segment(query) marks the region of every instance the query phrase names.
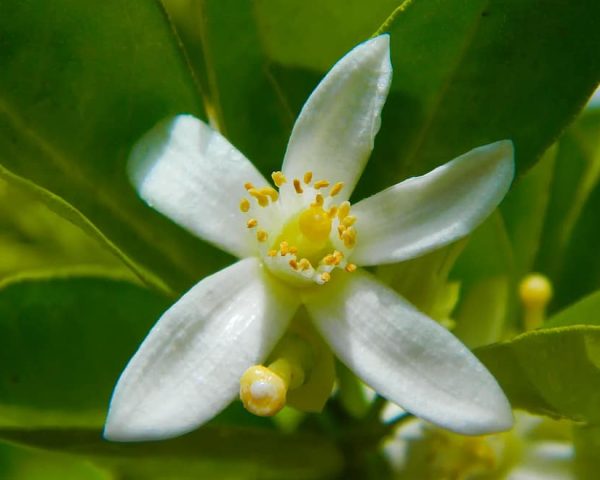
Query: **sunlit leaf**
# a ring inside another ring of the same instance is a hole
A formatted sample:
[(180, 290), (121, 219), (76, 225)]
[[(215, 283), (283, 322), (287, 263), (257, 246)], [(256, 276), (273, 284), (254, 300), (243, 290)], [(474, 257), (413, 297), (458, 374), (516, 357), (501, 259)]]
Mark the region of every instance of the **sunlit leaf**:
[(496, 344), (476, 350), (477, 355), (495, 376), (514, 407), (524, 409), (534, 413), (596, 424), (600, 421), (600, 412), (597, 407), (600, 400), (600, 326), (573, 326), (539, 330), (523, 334), (510, 341)]

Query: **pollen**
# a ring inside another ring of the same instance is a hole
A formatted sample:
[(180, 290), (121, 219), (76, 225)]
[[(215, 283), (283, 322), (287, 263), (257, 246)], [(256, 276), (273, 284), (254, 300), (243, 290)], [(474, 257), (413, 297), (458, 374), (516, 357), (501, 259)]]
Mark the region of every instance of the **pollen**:
[(288, 242), (284, 241), (280, 243), (280, 252), (281, 256), (284, 256), (288, 254), (289, 252), (289, 246)]
[(258, 191), (262, 194), (269, 197), (273, 203), (274, 202), (278, 200), (279, 195), (277, 191), (271, 187), (263, 187)]
[(303, 190), (300, 182), (298, 179), (294, 179), (293, 182), (294, 188), (297, 194), (302, 194), (303, 192)]
[(353, 225), (356, 221), (356, 217), (352, 215), (348, 215), (343, 218), (342, 223), (344, 226), (349, 227)]
[(342, 182), (336, 182), (332, 187), (329, 193), (330, 196), (333, 197), (340, 193), (340, 192), (344, 186), (344, 183)]
[(261, 207), (265, 207), (269, 205), (269, 196), (264, 193), (260, 190), (255, 188), (250, 188), (248, 191), (249, 194), (256, 199), (258, 203)]
[(268, 234), (266, 231), (262, 230), (258, 230), (256, 235), (257, 239), (259, 242), (263, 242), (267, 240), (268, 236)]
[(257, 226), (258, 222), (256, 219), (252, 218), (247, 221), (247, 228), (253, 228)]
[(287, 180), (284, 174), (280, 171), (277, 171), (272, 173), (271, 177), (274, 183), (277, 187), (280, 187), (287, 182)]
[(350, 210), (350, 202), (346, 201), (345, 201), (340, 204), (338, 211), (338, 217), (341, 221), (342, 220), (349, 214)]
[(239, 207), (241, 211), (245, 213), (249, 211), (250, 207), (250, 202), (245, 198), (243, 198), (240, 202)]
[(299, 269), (304, 271), (309, 269), (313, 267), (312, 266), (309, 260), (305, 258), (302, 258), (298, 263), (298, 265)]
[(271, 257), (275, 257), (277, 254), (277, 250), (273, 249), (270, 249), (267, 253), (268, 256)]
[(331, 274), (328, 272), (322, 272), (320, 276), (321, 280), (325, 283), (329, 282), (331, 279)]
[(246, 190), (250, 190), (254, 188), (254, 185), (250, 182), (246, 182), (245, 184), (244, 182), (244, 187)]
[(295, 259), (291, 259), (288, 263), (289, 263), (290, 267), (297, 271), (298, 268), (298, 263)]
[(350, 273), (351, 273), (357, 270), (357, 266), (355, 264), (349, 263), (348, 263), (345, 268), (346, 271)]
[(313, 175), (312, 171), (307, 171), (304, 175), (303, 179), (305, 184), (309, 185), (312, 179)]
[(326, 180), (320, 180), (314, 183), (314, 187), (315, 189), (319, 189), (328, 187), (330, 183)]

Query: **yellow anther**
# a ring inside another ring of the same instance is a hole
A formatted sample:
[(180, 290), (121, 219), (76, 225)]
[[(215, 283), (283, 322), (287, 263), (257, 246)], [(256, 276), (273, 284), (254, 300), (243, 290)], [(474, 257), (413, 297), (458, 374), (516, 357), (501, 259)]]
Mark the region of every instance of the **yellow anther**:
[(294, 179), (293, 182), (294, 188), (297, 194), (302, 194), (303, 192), (303, 190), (299, 180), (298, 179)]
[(307, 171), (304, 175), (303, 179), (305, 184), (309, 185), (312, 179), (313, 175), (312, 171)]
[(291, 259), (288, 263), (289, 263), (290, 267), (297, 271), (298, 268), (298, 263), (295, 259)]
[(267, 240), (268, 236), (268, 234), (266, 231), (262, 230), (258, 230), (256, 235), (257, 239), (259, 242), (263, 242)]
[(351, 273), (357, 270), (357, 266), (355, 264), (349, 263), (348, 263), (345, 268), (346, 271), (350, 273)]
[(296, 254), (298, 250), (299, 249), (295, 246), (291, 246), (290, 248), (289, 246), (289, 253), (294, 254)]
[(242, 212), (248, 212), (250, 208), (250, 202), (245, 198), (243, 198), (240, 202), (239, 207)]
[(342, 224), (341, 224), (337, 227), (339, 238), (342, 239), (343, 239), (343, 235), (347, 227)]
[(322, 260), (323, 263), (327, 265), (334, 265), (336, 261), (336, 259), (333, 254), (327, 254)]
[(284, 174), (280, 171), (276, 171), (271, 174), (271, 178), (272, 178), (274, 183), (277, 187), (281, 187), (283, 184), (287, 182), (287, 180)]
[(340, 193), (344, 185), (344, 183), (342, 182), (336, 182), (332, 187), (329, 194), (332, 198), (333, 197)]
[(343, 218), (342, 223), (347, 227), (349, 227), (353, 225), (356, 221), (356, 217), (352, 215), (348, 215)]
[(309, 240), (316, 243), (321, 243), (328, 239), (331, 228), (332, 220), (323, 209), (322, 207), (313, 205), (302, 212), (299, 217), (298, 223), (301, 233)]
[(253, 228), (257, 226), (258, 222), (256, 219), (252, 218), (247, 221), (247, 228)]
[(245, 184), (244, 182), (244, 187), (246, 190), (250, 190), (254, 188), (254, 185), (250, 182), (246, 182)]
[(269, 197), (271, 200), (273, 202), (277, 201), (279, 195), (277, 191), (271, 187), (263, 187), (258, 191), (262, 194)]
[(261, 207), (265, 207), (268, 206), (269, 202), (269, 197), (263, 193), (259, 190), (254, 188), (250, 188), (248, 191), (249, 194), (256, 199), (258, 203)]
[(519, 286), (519, 295), (523, 306), (524, 314), (524, 325), (526, 330), (531, 330), (539, 327), (545, 320), (545, 310), (547, 305), (551, 299), (553, 294), (553, 290), (552, 285), (548, 278), (540, 274), (534, 273), (526, 276), (521, 282)]
[(280, 252), (281, 256), (284, 256), (288, 254), (289, 252), (289, 245), (287, 241), (284, 241), (280, 243)]
[(320, 193), (315, 196), (315, 202), (310, 206), (322, 207), (324, 202), (324, 197)]
[(335, 250), (334, 249), (333, 255), (335, 258), (337, 263), (338, 263), (344, 258), (344, 254), (342, 252)]
[(336, 215), (338, 210), (337, 206), (334, 205), (330, 207), (328, 211), (328, 215), (330, 218), (334, 218)]
[(330, 281), (331, 277), (331, 274), (328, 272), (322, 272), (320, 276), (321, 280), (325, 283)]
[(299, 268), (304, 271), (310, 269), (312, 266), (309, 260), (305, 258), (302, 258), (298, 263)]
[(277, 250), (273, 249), (272, 249), (267, 252), (267, 255), (271, 257), (275, 257), (277, 254)]
[(248, 411), (259, 416), (272, 416), (279, 412), (285, 405), (289, 379), (285, 379), (280, 376), (268, 368), (260, 365), (256, 365), (247, 369), (240, 379), (240, 398)]
[(355, 245), (356, 239), (356, 231), (353, 227), (349, 227), (345, 229), (341, 235), (342, 240), (344, 241), (344, 245), (347, 247), (352, 247)]
[(341, 221), (342, 220), (349, 214), (350, 210), (350, 203), (351, 202), (345, 201), (340, 204), (340, 205), (338, 209), (338, 217)]
[(326, 180), (320, 180), (314, 183), (314, 188), (317, 189), (325, 188), (329, 186), (330, 182)]

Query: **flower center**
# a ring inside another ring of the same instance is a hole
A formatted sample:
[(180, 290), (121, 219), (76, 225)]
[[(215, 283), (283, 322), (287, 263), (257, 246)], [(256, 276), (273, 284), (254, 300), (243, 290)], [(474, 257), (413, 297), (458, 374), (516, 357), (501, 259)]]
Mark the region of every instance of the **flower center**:
[(282, 172), (273, 172), (272, 177), (278, 191), (269, 186), (258, 188), (249, 183), (244, 184), (251, 199), (243, 198), (240, 203), (240, 210), (250, 216), (245, 225), (250, 229), (255, 229), (255, 235), (264, 264), (277, 276), (296, 285), (304, 285), (312, 283), (322, 284), (328, 282), (334, 269), (341, 268), (351, 273), (357, 267), (347, 261), (356, 243), (357, 234), (353, 226), (356, 218), (350, 214), (351, 207), (349, 201), (343, 201), (339, 205), (335, 203), (335, 198), (343, 188), (342, 182), (332, 184), (327, 180), (312, 181), (312, 172), (306, 172), (302, 180), (296, 178), (289, 184)]

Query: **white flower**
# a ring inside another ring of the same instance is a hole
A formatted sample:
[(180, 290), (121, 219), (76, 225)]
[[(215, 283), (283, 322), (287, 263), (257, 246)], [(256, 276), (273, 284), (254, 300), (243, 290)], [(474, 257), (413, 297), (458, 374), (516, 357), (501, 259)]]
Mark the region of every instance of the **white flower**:
[[(132, 155), (130, 175), (141, 197), (150, 205), (190, 231), (242, 260), (200, 281), (160, 318), (128, 365), (115, 388), (105, 429), (106, 438), (122, 441), (165, 438), (191, 431), (221, 411), (237, 396), (241, 377), (248, 368), (264, 361), (285, 332), (299, 305), (304, 305), (316, 327), (338, 357), (377, 392), (416, 415), (448, 429), (469, 434), (506, 430), (513, 424), (509, 404), (494, 378), (464, 345), (453, 336), (367, 272), (357, 267), (397, 262), (416, 257), (465, 236), (492, 212), (510, 187), (514, 168), (512, 142), (505, 140), (477, 148), (423, 176), (409, 179), (351, 206), (348, 199), (370, 155), (391, 80), (389, 37), (385, 34), (357, 46), (333, 67), (306, 102), (294, 127), (281, 170), (272, 175), (279, 192), (270, 186), (256, 168), (218, 133), (194, 117), (182, 115), (158, 125), (139, 142)], [(268, 394), (272, 384), (257, 382), (252, 391), (257, 398)]]

